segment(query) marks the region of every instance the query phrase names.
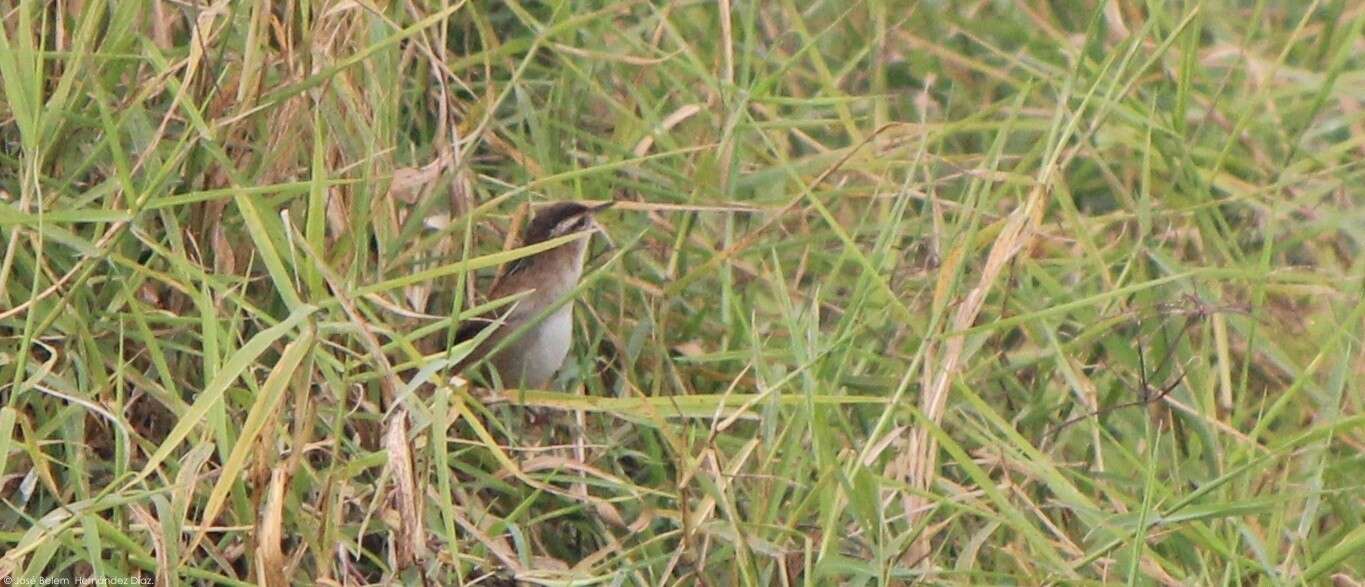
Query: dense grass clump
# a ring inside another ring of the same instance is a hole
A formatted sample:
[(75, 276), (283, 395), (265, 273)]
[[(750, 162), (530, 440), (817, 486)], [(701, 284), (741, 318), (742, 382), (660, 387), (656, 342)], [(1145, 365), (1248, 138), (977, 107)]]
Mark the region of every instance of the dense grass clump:
[[(1365, 582), (1363, 332), (1365, 325), (1365, 5), (1355, 2), (900, 2), (498, 2), (441, 0), (282, 2), (7, 0), (0, 13), (0, 579), (142, 577), (163, 584), (830, 584), (1361, 584)], [(550, 390), (490, 391), (453, 376), (466, 347), (448, 345), (460, 321), (498, 302), (481, 296), (499, 266), (534, 250), (507, 246), (531, 205), (567, 199), (618, 202), (601, 219), (618, 248), (596, 251), (578, 293), (574, 349)]]

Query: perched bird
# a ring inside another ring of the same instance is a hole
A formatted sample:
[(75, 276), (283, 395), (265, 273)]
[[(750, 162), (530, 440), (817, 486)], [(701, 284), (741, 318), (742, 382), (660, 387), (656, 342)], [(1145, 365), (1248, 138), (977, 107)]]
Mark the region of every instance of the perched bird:
[[(574, 289), (582, 274), (591, 234), (513, 262), (486, 298), (493, 300), (528, 292), (524, 297), (512, 303), (511, 309), (499, 311), (500, 317), (473, 319), (462, 324), (456, 334), (456, 344), (473, 339), (486, 328), (497, 328), (455, 367), (460, 372), (486, 358), (503, 385), (510, 388), (542, 388), (549, 383), (564, 361), (571, 346), (573, 325), (573, 303), (566, 303), (513, 340), (504, 341)], [(547, 207), (538, 212), (523, 234), (522, 245), (528, 246), (573, 233), (602, 231), (594, 219), (595, 214), (611, 206), (612, 202), (593, 206), (574, 202), (562, 202)]]

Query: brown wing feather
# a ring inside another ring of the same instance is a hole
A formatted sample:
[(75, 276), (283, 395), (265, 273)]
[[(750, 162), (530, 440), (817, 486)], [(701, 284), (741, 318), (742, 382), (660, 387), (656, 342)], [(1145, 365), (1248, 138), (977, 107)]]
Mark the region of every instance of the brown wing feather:
[(454, 344), (459, 344), (472, 339), (490, 325), (487, 321), (480, 319), (471, 319), (463, 322), (456, 331), (454, 340)]
[[(482, 316), (468, 319), (462, 323), (456, 331), (454, 343), (456, 345), (467, 342), (484, 333), (487, 328), (500, 328), (504, 325), (498, 322), (498, 316), (495, 312)], [(454, 367), (455, 372), (462, 373), (468, 367), (484, 358), (487, 353), (495, 347), (504, 333), (494, 331), (458, 363)]]

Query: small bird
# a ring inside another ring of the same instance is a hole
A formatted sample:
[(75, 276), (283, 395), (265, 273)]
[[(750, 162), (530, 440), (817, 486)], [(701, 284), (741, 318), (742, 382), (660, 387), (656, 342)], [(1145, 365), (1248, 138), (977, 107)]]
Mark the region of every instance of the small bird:
[[(456, 334), (456, 344), (473, 339), (487, 327), (497, 328), (454, 368), (460, 372), (481, 361), (507, 338), (575, 288), (582, 274), (589, 243), (590, 235), (514, 261), (489, 294), (488, 299), (493, 300), (528, 292), (524, 297), (514, 302), (499, 323), (491, 319), (472, 319), (461, 325)], [(505, 387), (543, 389), (561, 366), (571, 346), (573, 325), (573, 303), (566, 303), (515, 339), (506, 342), (488, 361)], [(522, 245), (527, 246), (570, 234), (582, 232), (603, 232), (594, 217), (596, 213), (610, 207), (614, 202), (594, 206), (573, 202), (562, 202), (550, 206), (537, 213), (522, 236)]]

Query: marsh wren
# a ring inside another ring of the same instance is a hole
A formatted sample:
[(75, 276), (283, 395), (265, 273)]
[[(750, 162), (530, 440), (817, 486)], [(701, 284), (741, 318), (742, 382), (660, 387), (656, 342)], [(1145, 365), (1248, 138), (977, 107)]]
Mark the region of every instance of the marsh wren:
[[(560, 368), (571, 346), (573, 330), (573, 302), (566, 303), (512, 340), (505, 340), (573, 290), (581, 277), (591, 234), (552, 248), (514, 261), (489, 293), (488, 299), (493, 300), (524, 293), (498, 321), (486, 319), (473, 319), (462, 324), (456, 333), (455, 344), (471, 340), (489, 326), (497, 329), (455, 367), (460, 372), (486, 358), (504, 386), (519, 388), (543, 388)], [(562, 202), (547, 207), (538, 212), (523, 234), (522, 245), (527, 246), (574, 233), (602, 231), (594, 218), (596, 213), (610, 207), (612, 203), (589, 205), (573, 202)]]

